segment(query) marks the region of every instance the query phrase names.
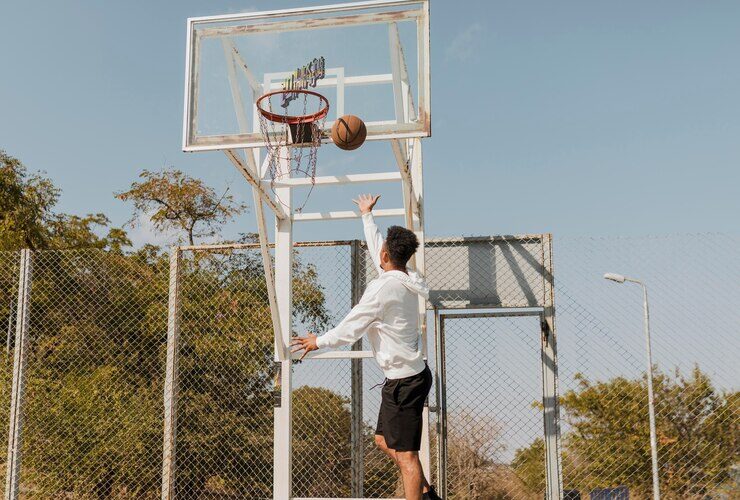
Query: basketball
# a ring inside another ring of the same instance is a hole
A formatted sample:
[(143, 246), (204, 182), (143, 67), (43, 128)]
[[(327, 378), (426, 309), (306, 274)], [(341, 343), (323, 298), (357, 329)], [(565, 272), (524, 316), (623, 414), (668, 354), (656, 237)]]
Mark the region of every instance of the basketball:
[(341, 149), (346, 150), (353, 150), (359, 148), (365, 141), (367, 134), (367, 130), (364, 122), (356, 116), (352, 115), (344, 115), (336, 120), (332, 126), (331, 133), (332, 139), (335, 145)]

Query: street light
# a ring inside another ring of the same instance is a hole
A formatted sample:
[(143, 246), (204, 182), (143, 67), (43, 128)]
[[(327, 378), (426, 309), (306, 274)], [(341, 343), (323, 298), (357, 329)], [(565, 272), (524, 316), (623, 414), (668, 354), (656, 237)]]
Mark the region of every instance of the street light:
[(649, 322), (649, 312), (647, 290), (645, 284), (638, 280), (614, 273), (606, 273), (603, 278), (618, 283), (630, 282), (638, 284), (642, 287), (643, 293), (644, 325), (645, 338), (646, 342), (648, 394), (649, 412), (650, 440), (651, 448), (653, 491), (654, 500), (660, 500), (660, 495), (658, 471), (658, 464), (657, 443), (655, 419), (653, 387), (653, 367), (651, 349), (651, 344)]

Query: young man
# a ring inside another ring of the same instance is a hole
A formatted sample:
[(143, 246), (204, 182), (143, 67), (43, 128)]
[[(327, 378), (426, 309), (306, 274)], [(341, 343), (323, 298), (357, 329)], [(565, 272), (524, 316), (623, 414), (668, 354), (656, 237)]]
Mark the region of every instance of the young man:
[(418, 455), (422, 434), (422, 415), (424, 403), (432, 384), (432, 376), (419, 348), (419, 295), (427, 299), (428, 289), (421, 276), (405, 267), (419, 245), (415, 234), (410, 230), (397, 226), (390, 227), (385, 242), (373, 219), (372, 210), (380, 196), (362, 195), (355, 201), (361, 212), (368, 249), (380, 277), (369, 283), (360, 301), (336, 327), (319, 337), (310, 333), (305, 337), (292, 340), (293, 352), (303, 351), (302, 359), (308, 352), (323, 348), (333, 348), (354, 343), (366, 334), (376, 359), (387, 378), (382, 389), (382, 397), (375, 439), (377, 446), (396, 463), (402, 475), (406, 500), (440, 499), (425, 478)]

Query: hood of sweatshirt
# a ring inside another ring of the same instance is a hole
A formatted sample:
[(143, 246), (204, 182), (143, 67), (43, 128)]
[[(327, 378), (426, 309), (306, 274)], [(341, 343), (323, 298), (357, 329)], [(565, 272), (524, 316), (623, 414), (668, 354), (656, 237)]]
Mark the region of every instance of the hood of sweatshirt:
[(399, 271), (394, 270), (381, 273), (381, 279), (395, 279), (401, 282), (409, 290), (425, 298), (425, 299), (429, 297), (429, 290), (428, 286), (422, 277), (414, 271), (409, 270), (408, 274)]

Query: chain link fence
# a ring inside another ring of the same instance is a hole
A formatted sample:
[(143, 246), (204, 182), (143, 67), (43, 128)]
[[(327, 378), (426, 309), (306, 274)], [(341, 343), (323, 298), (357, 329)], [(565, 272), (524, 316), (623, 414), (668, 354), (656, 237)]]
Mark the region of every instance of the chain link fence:
[(268, 498), (272, 493), (273, 391), (273, 335), (260, 254), (251, 248), (224, 251), (200, 252), (183, 252), (180, 275), (180, 326), (179, 330), (176, 455), (176, 498)]
[(557, 308), (563, 475), (564, 488), (594, 498), (606, 491), (629, 490), (629, 498), (651, 498), (651, 476), (642, 295), (640, 287), (629, 283), (619, 284), (601, 279), (605, 272), (621, 273), (642, 280), (648, 288), (651, 324), (660, 488), (663, 499), (740, 499), (740, 307), (740, 238), (721, 234), (702, 235), (637, 238), (583, 238), (558, 240), (556, 248)]
[(447, 499), (541, 499), (545, 497), (545, 446), (540, 446), (532, 458), (536, 461), (541, 479), (536, 485), (525, 485), (516, 466), (517, 451), (527, 447), (534, 442), (542, 443), (543, 429), (542, 398), (543, 391), (540, 361), (540, 315), (511, 317), (477, 316), (453, 316), (444, 320), (447, 398)]
[[(12, 391), (4, 378), (3, 400), (15, 390), (21, 396), (20, 412), (15, 415), (13, 424), (21, 435), (14, 458), (18, 470), (9, 492), (29, 499), (68, 498), (156, 498), (159, 491), (161, 463), (161, 407), (164, 335), (167, 289), (167, 266), (161, 267), (161, 258), (138, 255), (127, 256), (90, 250), (29, 253), (25, 265), (28, 278), (27, 315), (18, 315), (13, 348), (22, 346), (16, 359), (16, 382)], [(18, 255), (4, 253), (2, 260), (18, 260)], [(18, 286), (18, 275), (11, 282)]]
[[(609, 270), (645, 280), (651, 299), (660, 477), (664, 499), (732, 499), (740, 497), (737, 468), (740, 463), (739, 328), (740, 238), (721, 235), (620, 239), (557, 239), (555, 244), (558, 362), (560, 486), (568, 499), (650, 498), (650, 455), (640, 289), (608, 282), (600, 277)], [(143, 251), (128, 255), (89, 251), (32, 252), (24, 391), (19, 418), (23, 425), (17, 488), (19, 498), (117, 499), (161, 497), (164, 386), (167, 336), (169, 257)], [(509, 237), (429, 241), (426, 262), (434, 306), (443, 314), (473, 308), (475, 316), (445, 320), (447, 401), (430, 394), (433, 481), (442, 481), (437, 469), (438, 406), (447, 408), (447, 475), (449, 499), (541, 499), (546, 489), (547, 435), (542, 428), (553, 408), (543, 408), (542, 315), (549, 282), (546, 246), (537, 238), (517, 239)], [(241, 245), (226, 249), (181, 251), (176, 454), (176, 497), (188, 499), (271, 498), (273, 478), (273, 410), (276, 394), (272, 328), (259, 248)], [(295, 497), (398, 497), (401, 491), (395, 466), (375, 448), (373, 437), (379, 405), (382, 374), (373, 360), (324, 360), (294, 363), (293, 422), (293, 489)], [(342, 242), (322, 246), (301, 245), (296, 248), (293, 287), (295, 332), (327, 330), (343, 318), (374, 273), (360, 244)], [(18, 331), (16, 306), (21, 261), (17, 252), (0, 253), (0, 311), (7, 340), (2, 360), (0, 414), (3, 436), (8, 436), (14, 350)], [(427, 321), (430, 367), (437, 367), (435, 317), (430, 311)], [(531, 317), (496, 317), (496, 313), (514, 308), (536, 313)]]
[[(737, 307), (740, 272), (738, 237), (717, 234), (686, 237), (640, 238), (560, 239), (555, 245), (559, 388), (561, 483), (565, 499), (652, 499), (652, 487), (642, 289), (629, 283), (620, 285), (601, 278), (605, 272), (619, 272), (644, 281), (650, 298), (660, 491), (664, 499), (740, 499), (740, 362), (740, 311)], [(495, 317), (495, 311), (446, 321), (445, 335), (447, 363), (448, 458), (447, 467), (449, 498), (542, 498), (545, 485), (545, 447), (542, 436), (542, 380), (532, 362), (539, 348), (535, 325), (523, 326), (521, 319)]]
[[(551, 491), (547, 490), (545, 483), (548, 467), (557, 472), (557, 423), (555, 366), (556, 362), (553, 337), (548, 335), (552, 325), (553, 278), (551, 260), (551, 241), (549, 235), (530, 235), (434, 240), (427, 243), (427, 262), (429, 279), (432, 290), (429, 307), (436, 308), (439, 318), (436, 326), (436, 361), (440, 385), (438, 394), (440, 409), (433, 418), (438, 432), (439, 454), (438, 468), (447, 472), (435, 475), (434, 479), (449, 499), (541, 498), (557, 496), (558, 478), (555, 472)], [(536, 455), (541, 483), (533, 487), (525, 485), (513, 465), (517, 450), (538, 439), (542, 446)]]

